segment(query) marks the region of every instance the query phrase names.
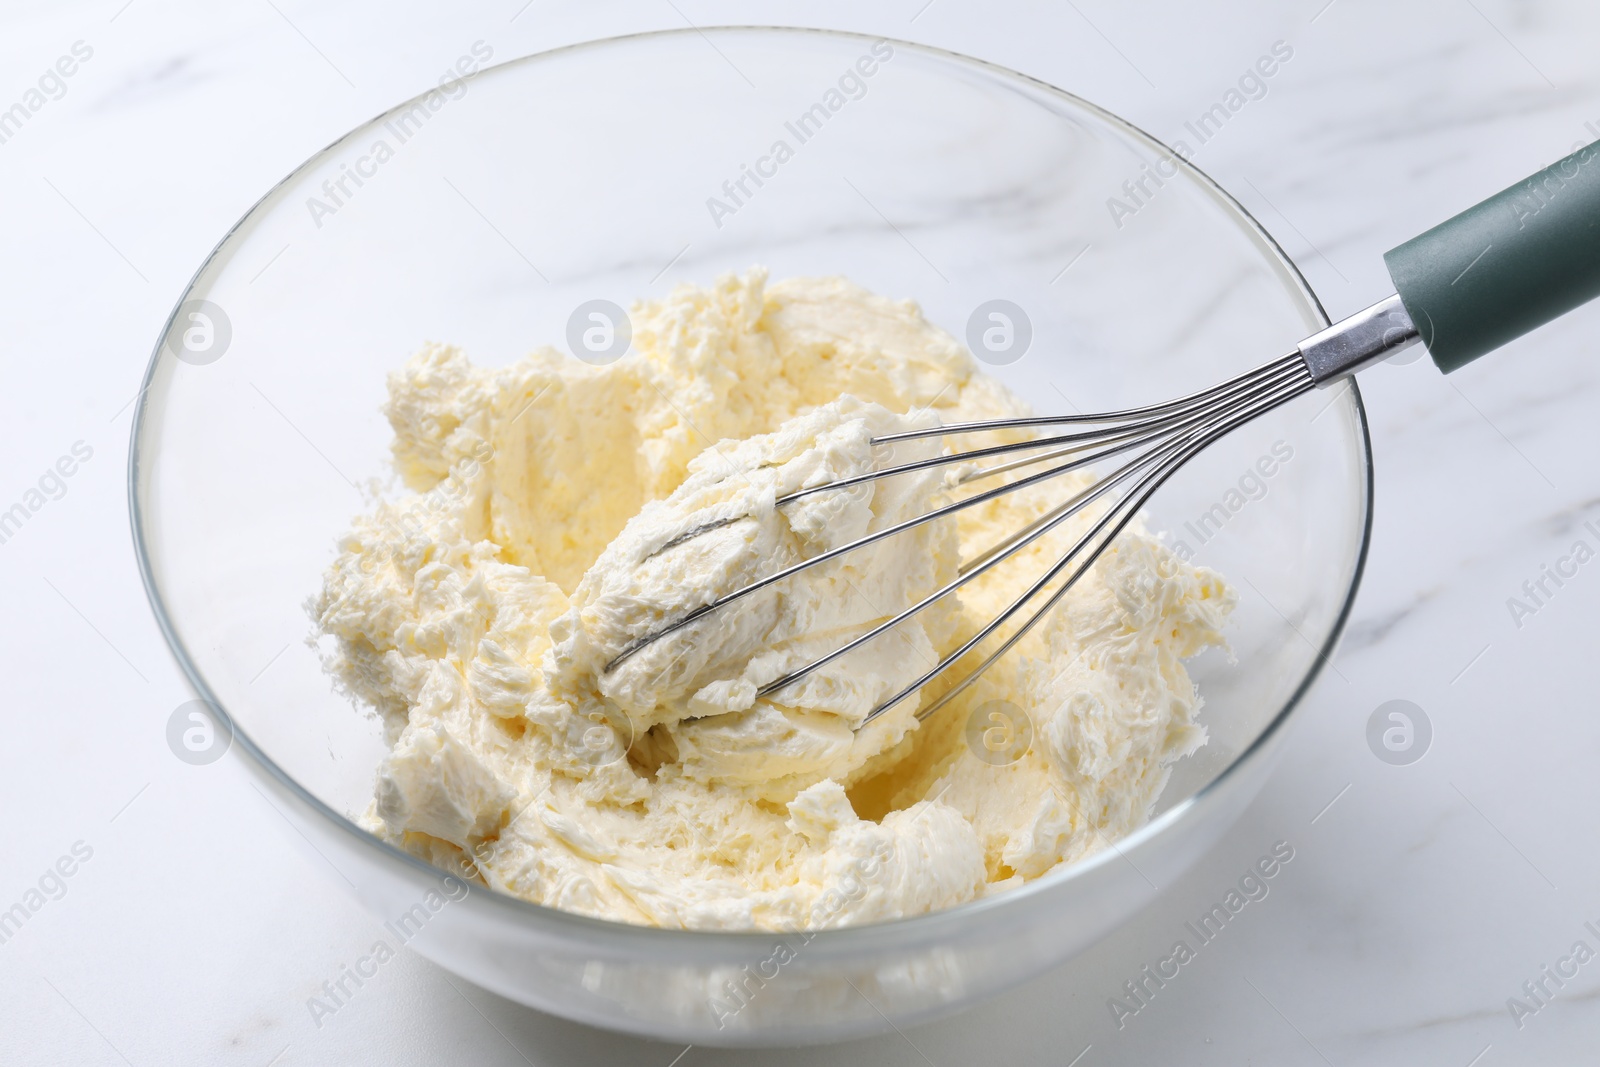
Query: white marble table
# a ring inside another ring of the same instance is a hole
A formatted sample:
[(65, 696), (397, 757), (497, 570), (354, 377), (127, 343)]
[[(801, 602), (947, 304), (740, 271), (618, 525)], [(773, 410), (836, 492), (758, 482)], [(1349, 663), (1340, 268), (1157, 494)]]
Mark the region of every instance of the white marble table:
[[(1591, 693), (1600, 563), (1530, 604), (1523, 591), (1599, 522), (1600, 306), (1585, 309), (1444, 382), (1421, 360), (1363, 378), (1378, 458), (1376, 541), (1350, 632), (1265, 792), (1215, 852), (1137, 919), (1076, 961), (956, 1018), (839, 1048), (746, 1054), (623, 1039), (527, 1011), (405, 954), (319, 1029), (305, 1000), (369, 939), (373, 921), (328, 884), (318, 861), (260, 798), (233, 757), (206, 769), (174, 761), (162, 738), (167, 715), (188, 695), (149, 614), (133, 565), (123, 491), (129, 409), (153, 336), (200, 257), (264, 188), (334, 136), (421, 87), (477, 37), (506, 55), (637, 29), (746, 21), (835, 26), (924, 41), (998, 61), (1090, 97), (1170, 140), (1277, 39), (1294, 47), (1294, 61), (1196, 157), (1280, 237), (1336, 316), (1387, 293), (1381, 250), (1600, 133), (1600, 9), (1585, 0), (1341, 0), (1111, 3), (942, 0), (744, 4), (687, 0), (611, 3), (498, 0), (446, 15), (437, 4), (286, 0), (9, 0), (0, 11), (0, 109), (21, 100), (63, 56), (76, 58), (0, 148), (0, 301), (6, 389), (0, 391), (0, 510), (20, 501), (64, 455), (73, 472), (0, 547), (0, 603), (5, 604), (6, 730), (0, 750), (0, 908), (20, 899), (55, 864), (73, 872), (0, 949), (0, 1059), (9, 1064), (632, 1063), (667, 1067), (732, 1062), (1187, 1064), (1577, 1064), (1600, 1060), (1600, 962), (1562, 964), (1578, 941), (1600, 948), (1600, 870), (1594, 826), (1600, 722)], [(1106, 1003), (1278, 839), (1297, 851), (1269, 895), (1118, 1029)], [(1380, 762), (1365, 740), (1368, 715), (1392, 698), (1420, 705), (1434, 727), (1430, 752), (1409, 767)], [(1578, 968), (1557, 986), (1543, 968)]]

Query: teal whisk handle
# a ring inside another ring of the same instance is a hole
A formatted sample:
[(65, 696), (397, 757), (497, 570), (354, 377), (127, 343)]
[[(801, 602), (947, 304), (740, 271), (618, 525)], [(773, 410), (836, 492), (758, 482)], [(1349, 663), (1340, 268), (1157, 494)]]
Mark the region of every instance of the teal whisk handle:
[(1327, 386), (1420, 341), (1441, 371), (1450, 372), (1600, 295), (1600, 142), (1594, 143), (1387, 252), (1384, 258), (1397, 293), (1302, 341), (1299, 348), (1314, 382)]
[(1442, 371), (1450, 372), (1600, 295), (1600, 145), (1597, 141), (1385, 253), (1385, 261), (1399, 297), (1433, 359)]

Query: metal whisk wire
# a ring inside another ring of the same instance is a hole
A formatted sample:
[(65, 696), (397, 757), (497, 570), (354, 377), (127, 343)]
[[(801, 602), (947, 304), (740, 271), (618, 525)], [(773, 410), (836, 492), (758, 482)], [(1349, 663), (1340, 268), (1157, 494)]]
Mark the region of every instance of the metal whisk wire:
[[(994, 651), (945, 693), (917, 713), (918, 720), (925, 719), (961, 694), (1042, 620), (1113, 543), (1157, 489), (1194, 456), (1220, 438), (1262, 414), (1314, 388), (1309, 378), (1303, 381), (1287, 381), (1271, 392), (1253, 396), (1244, 406), (1232, 409), (1227, 415), (1166, 443), (1123, 468), (1146, 471), (1129, 491), (1044, 574), (998, 616), (921, 677), (872, 710), (863, 721), (864, 725), (913, 694), (976, 648), (1068, 568), (1077, 565), (1054, 593)], [(1055, 523), (1051, 522), (1028, 539), (1041, 535)], [(1007, 548), (1002, 557), (1022, 546), (1018, 544)], [(1115, 475), (1101, 486), (1120, 479)]]
[[(941, 506), (779, 570), (713, 600), (626, 646), (603, 670), (608, 673), (647, 646), (740, 599), (851, 552), (963, 510), (1133, 451), (1139, 452), (1114, 471), (962, 565), (956, 577), (923, 599), (824, 655), (759, 688), (757, 696), (766, 697), (877, 638), (982, 575), (1120, 488), (1114, 504), (1049, 568), (993, 620), (905, 688), (874, 708), (863, 720), (863, 726), (913, 694), (967, 656), (1070, 568), (1071, 573), (1031, 616), (973, 670), (918, 714), (924, 719), (961, 693), (1043, 619), (1114, 541), (1161, 484), (1207, 445), (1256, 417), (1312, 389), (1316, 384), (1298, 350), (1213, 387), (1168, 402), (1103, 414), (1027, 417), (917, 429), (873, 439), (874, 445), (931, 437), (1048, 426), (1099, 426), (1089, 430), (1003, 443), (904, 463), (796, 491), (775, 501), (778, 508), (821, 492), (835, 491), (905, 473), (1025, 452), (1037, 453), (968, 472), (953, 480), (956, 487), (1069, 456), (1064, 462)], [(664, 549), (734, 520), (723, 520), (679, 534)]]

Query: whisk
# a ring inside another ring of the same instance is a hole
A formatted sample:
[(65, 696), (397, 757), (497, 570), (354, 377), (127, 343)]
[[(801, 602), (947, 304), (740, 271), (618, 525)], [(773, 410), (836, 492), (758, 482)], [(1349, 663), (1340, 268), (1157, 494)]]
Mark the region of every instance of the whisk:
[(1103, 509), (1064, 553), (995, 617), (926, 672), (868, 712), (862, 726), (906, 699), (969, 655), (1022, 611), (1032, 610), (983, 660), (916, 714), (922, 720), (951, 702), (1046, 617), (1172, 475), (1213, 441), (1314, 389), (1327, 387), (1420, 342), (1446, 374), (1600, 294), (1600, 148), (1598, 141), (1384, 254), (1397, 293), (1304, 339), (1289, 353), (1214, 387), (1165, 402), (1113, 412), (1016, 418), (931, 427), (877, 437), (874, 444), (1002, 430), (1049, 428), (1040, 436), (893, 465), (794, 492), (775, 501), (778, 508), (803, 498), (928, 468), (979, 463), (955, 480), (960, 486), (1041, 465), (1047, 466), (849, 542), (726, 593), (628, 645), (603, 668), (608, 673), (644, 647), (733, 602), (840, 556), (1011, 492), (1111, 460), (1119, 465), (1051, 510), (962, 564), (955, 578), (923, 599), (818, 658), (761, 687), (757, 695), (767, 697), (880, 636), (985, 573), (1073, 517), (1103, 501)]

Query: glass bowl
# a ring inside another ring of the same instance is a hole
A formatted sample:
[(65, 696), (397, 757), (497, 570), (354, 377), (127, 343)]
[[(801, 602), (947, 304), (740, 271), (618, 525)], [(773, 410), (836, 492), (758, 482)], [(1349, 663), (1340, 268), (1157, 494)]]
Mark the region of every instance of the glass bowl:
[(842, 274), (881, 294), (913, 300), (960, 339), (981, 303), (1004, 298), (1024, 309), (1033, 335), (1022, 357), (988, 368), (1043, 412), (1118, 408), (1203, 388), (1284, 352), (1327, 320), (1296, 267), (1235, 200), (1152, 138), (1091, 104), (1020, 74), (936, 49), (836, 32), (726, 28), (638, 35), (499, 62), (482, 42), (462, 49), (461, 76), (345, 135), (266, 193), (202, 265), (156, 346), (134, 424), (129, 496), (138, 558), (157, 619), (196, 690), (224, 713), (262, 786), (369, 909), (440, 966), (521, 1003), (598, 1026), (694, 1043), (761, 1045), (838, 1040), (947, 1013), (1068, 959), (1132, 914), (1213, 844), (1260, 788), (1295, 709), (1337, 640), (1361, 572), (1369, 528), (1371, 476), (1365, 420), (1355, 386), (1311, 394), (1221, 441), (1172, 479), (1152, 503), (1149, 522), (1237, 585), (1242, 598), (1229, 632), (1234, 658), (1215, 650), (1193, 662), (1211, 742), (1177, 766), (1149, 824), (1114, 847), (1014, 890), (933, 914), (815, 934), (711, 933), (637, 927), (564, 913), (482, 889), (439, 895), (442, 873), (368, 835), (350, 820), (367, 806), (383, 749), (378, 723), (332, 690), (311, 641), (306, 603), (373, 479), (389, 471), (384, 377), (427, 339), (459, 343), (481, 364), (509, 363), (538, 343), (562, 344), (573, 309), (594, 298), (622, 303), (760, 263), (775, 276)]

